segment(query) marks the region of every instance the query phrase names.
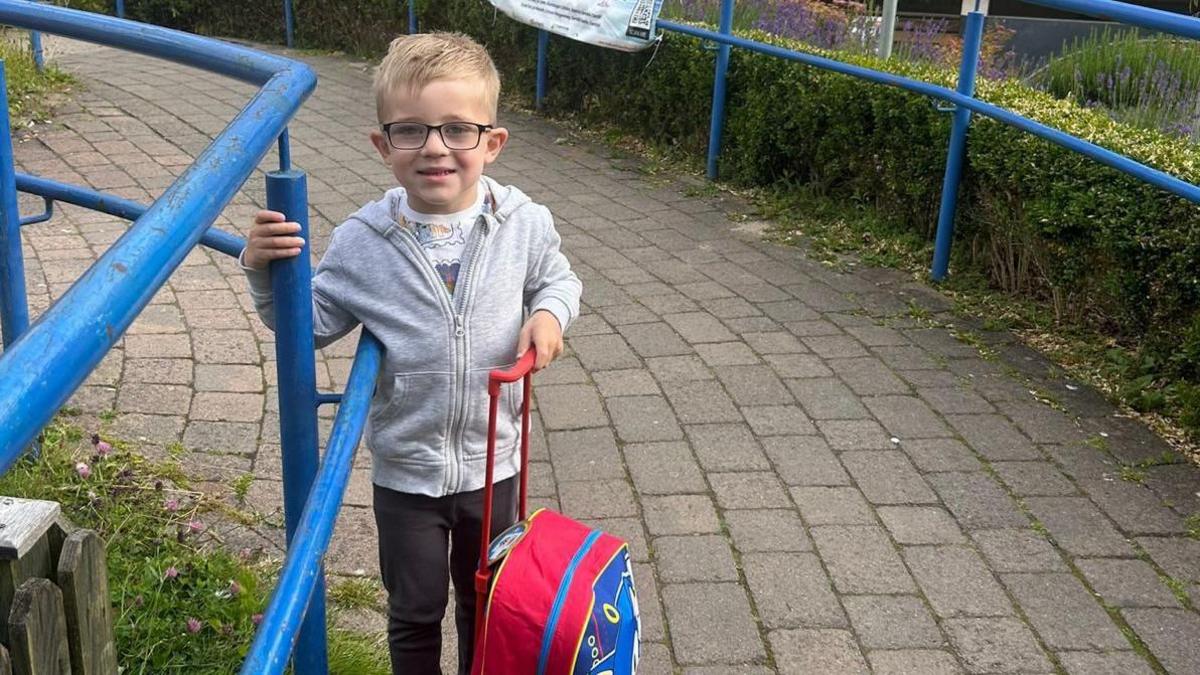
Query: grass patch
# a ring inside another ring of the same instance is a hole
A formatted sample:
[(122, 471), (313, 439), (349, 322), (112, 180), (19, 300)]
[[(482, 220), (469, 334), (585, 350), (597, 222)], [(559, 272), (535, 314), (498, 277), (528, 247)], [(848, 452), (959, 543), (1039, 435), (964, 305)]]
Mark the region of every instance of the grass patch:
[(332, 584), (329, 590), (329, 599), (341, 609), (349, 610), (356, 609), (371, 609), (379, 607), (380, 585), (373, 580), (365, 579), (347, 578)]
[(30, 51), (28, 31), (12, 29), (0, 29), (0, 57), (3, 61), (7, 85), (10, 126), (14, 130), (27, 127), (36, 122), (45, 121), (50, 110), (49, 99), (52, 94), (63, 91), (73, 81), (71, 77), (48, 64), (43, 72), (38, 72)]
[[(122, 442), (87, 436), (81, 428), (59, 418), (44, 431), (41, 460), (22, 460), (0, 479), (0, 494), (31, 499), (48, 499), (60, 502), (65, 517), (75, 525), (96, 531), (106, 543), (110, 595), (114, 610), (118, 661), (123, 673), (237, 673), (278, 572), (278, 561), (255, 559), (224, 550), (208, 532), (209, 525), (225, 516), (222, 511), (230, 508), (213, 496), (191, 489), (176, 457), (162, 462), (149, 461)], [(388, 673), (386, 650), (377, 643), (334, 630), (329, 641), (332, 673)]]

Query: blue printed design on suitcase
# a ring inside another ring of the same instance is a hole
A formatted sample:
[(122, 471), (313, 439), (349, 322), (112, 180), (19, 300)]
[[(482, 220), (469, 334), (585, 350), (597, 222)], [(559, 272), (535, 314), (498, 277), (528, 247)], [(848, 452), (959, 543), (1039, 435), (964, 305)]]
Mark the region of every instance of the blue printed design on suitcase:
[(628, 548), (623, 546), (597, 578), (593, 586), (593, 605), (591, 615), (581, 640), (572, 675), (634, 675), (639, 659), (639, 632), (640, 620)]

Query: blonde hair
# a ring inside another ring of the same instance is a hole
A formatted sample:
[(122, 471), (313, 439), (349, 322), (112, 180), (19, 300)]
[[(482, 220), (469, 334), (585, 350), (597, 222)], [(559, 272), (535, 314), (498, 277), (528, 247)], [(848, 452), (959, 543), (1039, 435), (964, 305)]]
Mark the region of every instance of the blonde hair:
[(414, 95), (433, 81), (447, 79), (465, 79), (478, 78), (483, 84), (482, 99), (495, 120), (500, 88), (499, 73), (486, 49), (469, 37), (460, 33), (434, 32), (422, 34), (406, 35), (395, 38), (390, 44), (388, 52), (375, 72), (373, 84), (379, 122), (387, 122), (382, 118), (387, 98), (399, 92)]

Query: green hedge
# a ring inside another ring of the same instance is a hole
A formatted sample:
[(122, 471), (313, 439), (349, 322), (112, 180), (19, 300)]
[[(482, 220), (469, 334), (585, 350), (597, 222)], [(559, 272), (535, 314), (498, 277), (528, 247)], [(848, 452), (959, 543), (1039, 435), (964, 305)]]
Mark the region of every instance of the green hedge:
[[(1097, 325), (1126, 343), (1138, 342), (1158, 372), (1200, 384), (1200, 208), (1062, 148), (985, 118), (973, 123), (959, 209), (954, 267), (982, 269), (1002, 288), (1046, 300), (1061, 318)], [(741, 185), (806, 184), (836, 198), (874, 205), (898, 225), (929, 239), (935, 228), (950, 120), (923, 97), (738, 49), (732, 51), (721, 177)], [(707, 141), (714, 53), (696, 39), (668, 33), (659, 49), (630, 55), (560, 39), (551, 40), (547, 113), (599, 125), (612, 125), (649, 140), (703, 155)], [(1182, 141), (1114, 122), (1100, 112), (1084, 109), (1014, 82), (984, 82), (978, 95), (991, 102), (1145, 162), (1194, 183), (1200, 183), (1200, 150)], [(505, 92), (528, 97), (534, 89), (535, 31), (499, 15), (483, 0), (417, 0), (422, 29), (454, 29), (474, 35), (489, 47), (503, 74)], [(394, 0), (296, 0), (298, 44), (377, 56), (391, 37), (405, 29), (405, 5)], [(131, 16), (174, 17), (171, 25), (218, 34), (277, 40), (282, 31), (280, 2), (253, 0), (235, 5), (217, 0), (127, 0)], [(947, 69), (843, 54), (835, 58), (949, 86), (956, 75)], [(796, 49), (814, 50), (757, 32), (747, 36)]]

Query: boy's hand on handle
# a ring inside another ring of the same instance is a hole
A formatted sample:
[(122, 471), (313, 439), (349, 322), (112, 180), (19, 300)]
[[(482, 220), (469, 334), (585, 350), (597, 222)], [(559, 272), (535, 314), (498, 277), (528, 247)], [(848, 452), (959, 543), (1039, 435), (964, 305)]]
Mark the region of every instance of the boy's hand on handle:
[(294, 257), (300, 254), (304, 245), (304, 239), (294, 235), (301, 230), (299, 223), (287, 222), (284, 214), (275, 211), (261, 210), (256, 214), (242, 258), (243, 265), (255, 269), (265, 269), (272, 260)]
[(563, 350), (562, 331), (558, 321), (552, 313), (543, 310), (539, 310), (529, 317), (519, 333), (517, 355), (518, 360), (528, 350), (531, 345), (536, 348), (536, 360), (533, 371), (541, 370), (550, 364)]

